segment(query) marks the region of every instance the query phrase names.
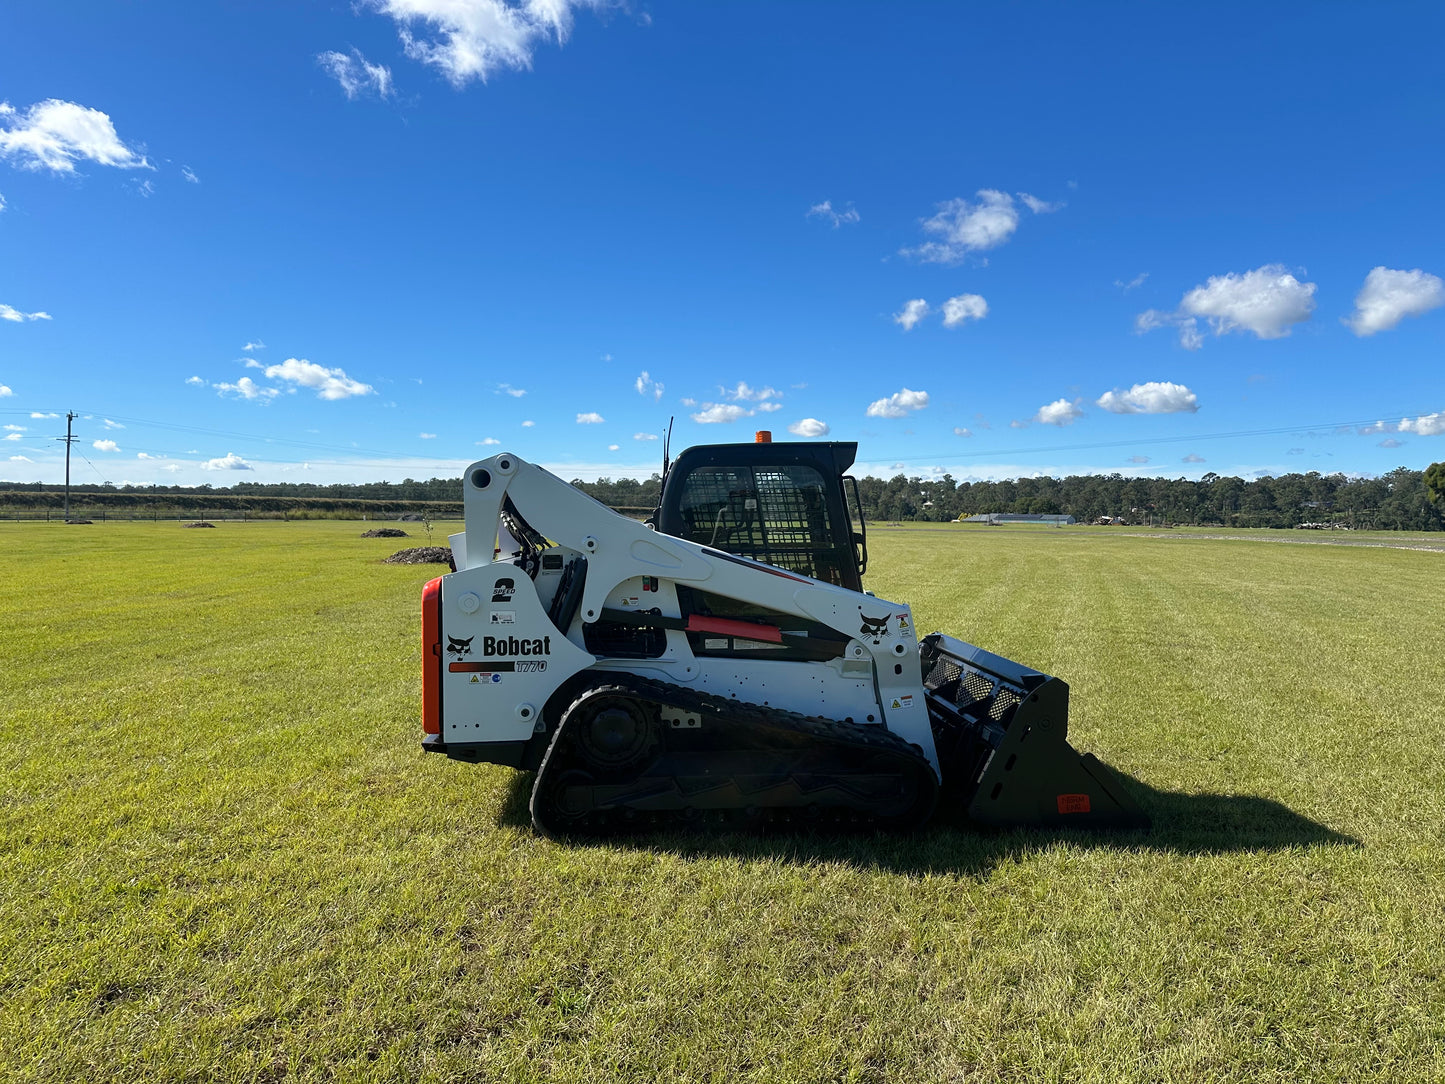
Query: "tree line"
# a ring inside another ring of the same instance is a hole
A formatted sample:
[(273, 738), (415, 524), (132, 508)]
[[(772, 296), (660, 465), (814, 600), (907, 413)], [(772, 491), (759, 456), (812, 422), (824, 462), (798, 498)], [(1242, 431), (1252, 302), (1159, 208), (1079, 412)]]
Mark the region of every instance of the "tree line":
[[(1295, 473), (1251, 479), (1207, 474), (1199, 480), (1097, 475), (973, 482), (899, 474), (887, 480), (869, 477), (858, 480), (864, 515), (871, 521), (944, 521), (981, 513), (1068, 514), (1085, 523), (1107, 516), (1128, 523), (1279, 527), (1322, 524), (1362, 528), (1434, 531), (1445, 528), (1445, 463), (1436, 463), (1425, 472), (1400, 468), (1378, 477), (1351, 477), (1343, 474)], [(378, 517), (422, 512), (442, 519), (461, 515), (460, 478), (420, 480), (406, 479), (399, 483), (330, 484), (244, 482), (226, 487), (72, 485), (72, 502), (116, 508), (233, 508), (259, 512), (313, 511)], [(636, 513), (654, 508), (658, 502), (662, 478), (657, 473), (646, 479), (609, 478), (571, 483), (608, 506)], [(0, 483), (0, 506), (28, 509), (60, 507), (62, 486)]]

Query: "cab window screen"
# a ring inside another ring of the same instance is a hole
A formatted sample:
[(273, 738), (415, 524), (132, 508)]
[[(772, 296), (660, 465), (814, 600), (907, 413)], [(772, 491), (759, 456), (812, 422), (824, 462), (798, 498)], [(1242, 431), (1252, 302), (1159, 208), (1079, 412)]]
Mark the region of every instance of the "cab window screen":
[(842, 555), (836, 550), (833, 526), (828, 511), (824, 478), (810, 466), (769, 466), (756, 468), (722, 467), (697, 469), (686, 478), (679, 508), (690, 540), (833, 583), (841, 583)]

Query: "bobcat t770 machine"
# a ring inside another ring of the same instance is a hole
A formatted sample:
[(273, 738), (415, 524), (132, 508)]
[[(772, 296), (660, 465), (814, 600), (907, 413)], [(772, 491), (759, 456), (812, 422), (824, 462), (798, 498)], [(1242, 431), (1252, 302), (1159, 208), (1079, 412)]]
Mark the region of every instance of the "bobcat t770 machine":
[(591, 834), (639, 828), (770, 821), (910, 828), (925, 822), (940, 800), (963, 804), (972, 819), (994, 825), (1142, 826), (1144, 817), (1112, 771), (1067, 743), (1068, 688), (1064, 682), (937, 632), (918, 640), (909, 607), (862, 591), (867, 549), (850, 443), (763, 442), (691, 447), (666, 468), (660, 505), (649, 525), (623, 517), (547, 471), (506, 452), (474, 464), (464, 473), (465, 531), (450, 537), (456, 569), (423, 589), (423, 748), (456, 759), (537, 771), (530, 804), (534, 825), (547, 835)]

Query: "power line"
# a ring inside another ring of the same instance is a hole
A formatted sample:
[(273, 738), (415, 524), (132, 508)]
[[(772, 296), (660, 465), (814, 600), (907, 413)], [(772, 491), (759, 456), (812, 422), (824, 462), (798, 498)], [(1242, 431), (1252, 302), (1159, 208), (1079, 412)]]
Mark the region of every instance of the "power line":
[[(1140, 437), (1123, 440), (1090, 442), (1062, 445), (976, 451), (960, 451), (904, 456), (870, 456), (869, 458), (891, 458), (904, 461), (950, 458), (978, 458), (1032, 454), (1049, 454), (1057, 452), (1132, 447), (1153, 443), (1185, 443), (1224, 439), (1306, 433), (1322, 430), (1337, 430), (1339, 435), (1346, 435), (1343, 431), (1375, 426), (1379, 416), (1372, 420), (1361, 420), (1256, 429), (1204, 434)], [(1422, 413), (1406, 411), (1400, 417)]]
[[(1322, 430), (1340, 431), (1375, 427), (1382, 415), (1378, 412), (1372, 418), (1186, 435), (1143, 436), (1120, 440), (1083, 442), (1062, 445), (976, 450), (955, 449), (905, 455), (869, 453), (868, 461), (887, 459), (906, 462), (947, 459), (981, 459), (1131, 447), (1152, 444), (1169, 444), (1307, 433)], [(103, 416), (134, 425), (167, 431), (258, 442), (262, 444), (352, 456), (364, 455), (427, 461), (439, 464), (451, 462), (456, 457), (424, 456), (395, 450), (307, 441), (145, 419), (107, 413)], [(1432, 413), (1423, 410), (1385, 411), (1383, 416), (1404, 418)], [(385, 467), (393, 464), (351, 460), (349, 465)], [(0, 414), (23, 414), (27, 411), (0, 411)], [(98, 415), (102, 412), (89, 411), (86, 416)], [(72, 412), (67, 414), (68, 419), (79, 416)]]

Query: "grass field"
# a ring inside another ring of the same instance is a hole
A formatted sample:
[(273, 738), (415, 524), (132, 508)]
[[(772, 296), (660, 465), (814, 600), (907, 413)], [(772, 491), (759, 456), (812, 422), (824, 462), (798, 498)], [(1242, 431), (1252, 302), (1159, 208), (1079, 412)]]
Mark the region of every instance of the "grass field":
[(4, 1081), (192, 1080), (765, 1081), (1442, 1081), (1445, 1066), (1445, 554), (1388, 548), (1238, 544), (1171, 533), (1159, 540), (1093, 530), (874, 530), (871, 589), (913, 605), (920, 630), (941, 629), (1069, 680), (1073, 743), (1118, 767), (1155, 821), (1150, 833), (981, 832), (946, 822), (915, 838), (681, 837), (564, 848), (533, 836), (525, 815), (526, 775), (422, 756), (418, 742), (418, 590), (436, 568), (379, 564), (399, 542), (358, 538), (364, 524), (313, 522), (181, 530), (174, 524), (0, 524), (0, 1052)]

